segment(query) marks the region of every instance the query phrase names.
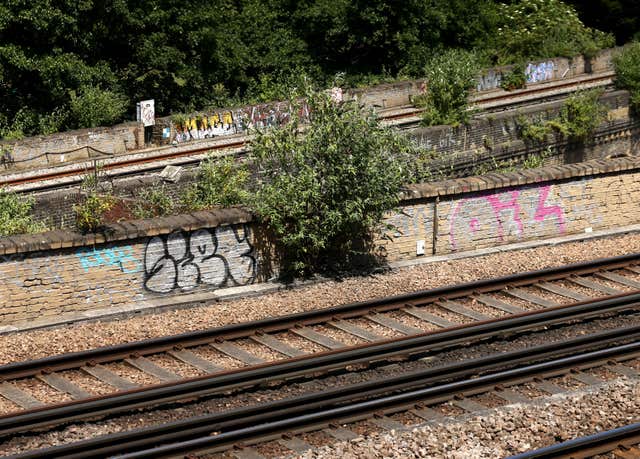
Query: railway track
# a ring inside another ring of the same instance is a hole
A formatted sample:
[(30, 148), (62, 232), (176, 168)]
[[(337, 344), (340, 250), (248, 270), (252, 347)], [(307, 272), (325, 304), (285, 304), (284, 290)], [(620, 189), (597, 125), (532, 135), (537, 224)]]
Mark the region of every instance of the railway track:
[[(578, 320), (614, 312), (638, 310), (640, 301), (640, 253), (425, 291), (247, 323), (118, 345), (0, 366), (0, 394), (11, 406), (0, 419), (0, 435), (101, 415), (211, 394), (304, 376), (322, 371), (339, 371), (354, 363), (367, 365), (397, 359), (463, 343), (573, 320)], [(43, 403), (34, 395), (34, 385), (48, 390), (54, 403)], [(109, 388), (101, 394), (90, 393), (89, 388), (98, 385)], [(316, 349), (307, 354), (301, 349)]]
[[(395, 424), (386, 416), (408, 411), (422, 419), (433, 419), (433, 413), (427, 406), (450, 400), (464, 401), (466, 397), (493, 391), (506, 399), (517, 397), (510, 387), (527, 382), (536, 382), (549, 390), (553, 385), (548, 379), (569, 373), (578, 379), (584, 370), (605, 366), (622, 374), (639, 373), (623, 363), (640, 357), (640, 326), (631, 326), (574, 338), (561, 343), (555, 343), (453, 363), (383, 379), (379, 379), (265, 403), (100, 437), (30, 452), (10, 457), (21, 458), (45, 457), (50, 458), (66, 457), (89, 458), (115, 455), (128, 458), (158, 458), (227, 451), (282, 438), (294, 449), (304, 443), (295, 435), (322, 430), (338, 439), (355, 438), (356, 434), (340, 426), (370, 418), (389, 429)], [(251, 457), (252, 451), (239, 457)]]
[(507, 459), (568, 459), (572, 458), (576, 459), (589, 458), (599, 455), (610, 453), (613, 458), (620, 459), (637, 459), (640, 455), (640, 422), (618, 428), (575, 439), (513, 456)]
[[(102, 170), (111, 177), (121, 177), (161, 171), (167, 165), (194, 167), (212, 151), (225, 151), (229, 154), (239, 155), (243, 153), (249, 140), (247, 136), (235, 135), (226, 139), (220, 138), (213, 141), (181, 145), (177, 148), (167, 147), (157, 149), (155, 153), (146, 152), (138, 153), (133, 152), (117, 157), (100, 159)], [(518, 91), (514, 94), (495, 95), (494, 91), (473, 98), (474, 108), (492, 111), (501, 110), (508, 106), (521, 106), (526, 104), (539, 103), (541, 99), (552, 99), (565, 96), (578, 88), (597, 87), (607, 87), (612, 84), (614, 72), (606, 72), (564, 82), (555, 82), (539, 85)], [(0, 176), (0, 188), (7, 187), (19, 192), (52, 190), (66, 187), (80, 183), (84, 174), (95, 169), (94, 159), (73, 164), (68, 164), (62, 167), (52, 167), (46, 172), (30, 171)], [(383, 123), (406, 129), (414, 128), (419, 122), (420, 109), (412, 106), (383, 112), (380, 116)]]

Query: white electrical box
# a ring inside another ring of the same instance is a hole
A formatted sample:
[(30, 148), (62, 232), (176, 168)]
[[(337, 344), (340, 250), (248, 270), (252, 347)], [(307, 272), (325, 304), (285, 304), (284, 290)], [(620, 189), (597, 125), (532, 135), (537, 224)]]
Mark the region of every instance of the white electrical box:
[(425, 240), (418, 240), (416, 243), (416, 255), (424, 255), (425, 253)]

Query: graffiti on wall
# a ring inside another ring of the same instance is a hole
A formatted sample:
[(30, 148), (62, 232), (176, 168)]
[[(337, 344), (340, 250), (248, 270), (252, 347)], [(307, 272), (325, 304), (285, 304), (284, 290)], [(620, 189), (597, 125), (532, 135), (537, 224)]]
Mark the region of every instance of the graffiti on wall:
[(84, 271), (88, 272), (90, 268), (99, 267), (105, 267), (116, 266), (124, 273), (133, 273), (141, 271), (140, 262), (135, 256), (133, 248), (128, 245), (121, 247), (108, 247), (96, 249), (97, 248), (82, 247), (77, 250), (76, 254)]
[[(480, 242), (486, 239), (497, 239), (502, 242), (508, 237), (519, 239), (525, 236), (525, 232), (530, 232), (532, 236), (536, 234), (547, 233), (565, 234), (566, 230), (566, 219), (564, 210), (559, 201), (558, 197), (550, 195), (552, 188), (551, 184), (544, 186), (513, 190), (466, 199), (462, 199), (453, 204), (449, 220), (449, 242), (453, 251), (467, 243)], [(553, 231), (543, 231), (544, 225), (552, 225)]]
[(530, 63), (528, 64), (525, 71), (526, 79), (527, 83), (536, 83), (545, 81), (553, 79), (554, 73), (554, 65), (553, 61), (546, 61), (548, 62), (536, 63), (538, 64)]
[(476, 89), (479, 92), (499, 88), (502, 80), (502, 73), (493, 69), (489, 69), (486, 73), (481, 74), (478, 78)]
[[(289, 103), (276, 103), (274, 104), (263, 104), (232, 110), (226, 110), (210, 114), (195, 116), (173, 125), (176, 131), (175, 142), (182, 143), (199, 139), (204, 139), (243, 133), (250, 129), (266, 129), (286, 124), (291, 118), (291, 107)], [(303, 104), (298, 114), (303, 119), (308, 118), (309, 110), (307, 105)]]
[(393, 214), (384, 221), (389, 225), (392, 232), (388, 235), (394, 238), (403, 237), (420, 237), (424, 238), (432, 231), (433, 225), (433, 216), (432, 205), (416, 205), (399, 208), (399, 211)]
[(248, 225), (237, 229), (227, 226), (213, 229), (202, 229), (189, 233), (177, 231), (162, 237), (158, 236), (151, 238), (146, 245), (144, 259), (144, 286), (146, 290), (159, 293), (167, 293), (177, 290), (190, 290), (200, 285), (216, 287), (248, 284), (253, 282), (256, 276), (257, 266), (253, 248), (249, 241), (250, 231)]

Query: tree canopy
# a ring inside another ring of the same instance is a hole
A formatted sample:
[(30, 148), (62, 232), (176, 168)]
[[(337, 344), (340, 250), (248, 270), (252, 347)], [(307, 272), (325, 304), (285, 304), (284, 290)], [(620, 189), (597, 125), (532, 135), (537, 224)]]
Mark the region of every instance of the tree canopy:
[[(558, 37), (589, 36), (576, 16), (562, 22), (558, 10), (559, 0), (511, 0), (506, 7), (494, 0), (223, 0), (214, 3), (195, 0), (7, 0), (0, 4), (0, 96), (4, 102), (0, 110), (0, 139), (116, 122), (132, 116), (136, 101), (155, 98), (157, 113), (166, 114), (248, 101), (262, 101), (286, 94), (286, 86), (296, 86), (296, 78), (303, 73), (322, 85), (329, 84), (339, 72), (348, 84), (366, 83), (400, 75), (423, 76), (426, 61), (441, 49), (452, 48), (478, 49), (488, 63), (507, 62), (538, 50), (536, 41), (518, 49), (518, 37), (509, 37), (511, 45), (498, 33), (518, 6), (543, 3), (549, 11), (537, 15), (538, 21), (547, 21), (553, 30), (571, 26)], [(584, 41), (565, 51), (571, 53), (590, 44)], [(632, 2), (619, 1), (620, 11), (633, 7)]]

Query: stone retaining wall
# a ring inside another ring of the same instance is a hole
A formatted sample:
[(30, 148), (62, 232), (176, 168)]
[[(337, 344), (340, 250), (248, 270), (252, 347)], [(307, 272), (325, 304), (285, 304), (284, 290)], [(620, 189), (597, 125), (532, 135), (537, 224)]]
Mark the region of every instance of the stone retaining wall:
[[(3, 301), (0, 311), (0, 326), (63, 316), (68, 313), (130, 305), (144, 305), (159, 299), (178, 302), (185, 293), (213, 292), (218, 289), (260, 282), (272, 276), (277, 267), (272, 243), (246, 210), (235, 208), (110, 225), (104, 233), (84, 235), (60, 230), (36, 235), (0, 238), (0, 291)], [(377, 238), (376, 246), (387, 254), (388, 261), (412, 260), (433, 254), (441, 254), (507, 244), (512, 242), (546, 238), (640, 223), (640, 158), (618, 158), (504, 174), (493, 174), (408, 187), (404, 193), (401, 208), (389, 215), (387, 221), (396, 227)], [(424, 254), (417, 254), (418, 246), (425, 246)]]

